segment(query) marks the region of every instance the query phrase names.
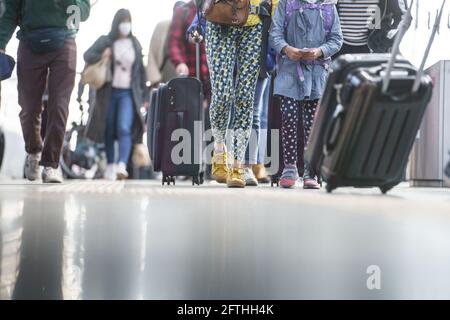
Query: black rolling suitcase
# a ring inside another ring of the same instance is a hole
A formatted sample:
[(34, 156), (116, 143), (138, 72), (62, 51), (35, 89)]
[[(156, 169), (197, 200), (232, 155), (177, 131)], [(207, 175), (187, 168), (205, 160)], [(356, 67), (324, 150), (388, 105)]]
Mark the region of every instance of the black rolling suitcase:
[(384, 194), (401, 182), (415, 138), (419, 129), (424, 113), (432, 95), (433, 89), (431, 78), (423, 75), (424, 65), (436, 33), (442, 12), (436, 22), (421, 68), (417, 70), (411, 63), (397, 56), (399, 45), (411, 21), (411, 9), (410, 7), (397, 37), (392, 55), (344, 55), (333, 63), (332, 70), (311, 135), (306, 158), (327, 183), (327, 191), (331, 192), (340, 186), (367, 187), (379, 187)]
[(161, 137), (162, 133), (162, 129), (161, 125), (165, 123), (165, 114), (163, 111), (165, 103), (167, 92), (167, 84), (163, 84), (157, 89), (152, 90), (150, 97), (150, 107), (148, 112), (147, 121), (147, 143), (150, 157), (152, 161), (153, 168), (156, 173), (161, 171), (161, 155), (162, 142)]
[(157, 91), (152, 94), (152, 103), (149, 121), (148, 145), (155, 171), (163, 173), (162, 184), (175, 184), (176, 176), (183, 176), (192, 177), (193, 186), (203, 184), (204, 180), (204, 165), (203, 161), (204, 131), (203, 92), (201, 81), (199, 79), (199, 64), (200, 48), (197, 44), (197, 78), (189, 77), (183, 77), (172, 79), (166, 84), (162, 84)]
[(157, 141), (158, 141), (156, 136), (158, 132), (157, 128), (158, 122), (159, 108), (160, 104), (158, 103), (159, 95), (159, 89), (152, 89), (150, 96), (150, 107), (147, 114), (147, 143), (150, 157), (152, 161), (153, 168), (157, 167), (156, 166), (156, 157), (157, 155), (155, 150), (157, 149)]

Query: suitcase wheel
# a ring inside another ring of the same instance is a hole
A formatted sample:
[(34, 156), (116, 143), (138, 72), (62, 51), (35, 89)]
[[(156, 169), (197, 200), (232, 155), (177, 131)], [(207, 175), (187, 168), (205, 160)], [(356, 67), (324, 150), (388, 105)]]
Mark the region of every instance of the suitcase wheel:
[(280, 180), (279, 177), (272, 177), (271, 180), (271, 187), (273, 188), (274, 186), (279, 187)]
[(192, 176), (192, 186), (196, 186), (196, 185), (198, 186), (203, 185), (205, 181), (204, 177), (204, 173), (202, 173), (197, 176)]
[(380, 189), (383, 194), (387, 194), (389, 191), (393, 189), (393, 186), (384, 186), (380, 187)]
[(165, 186), (167, 184), (169, 187), (172, 183), (175, 187), (176, 181), (175, 177), (169, 176), (163, 176), (162, 181), (162, 185)]
[(200, 175), (196, 176), (192, 176), (192, 186), (200, 186), (201, 184), (201, 179)]

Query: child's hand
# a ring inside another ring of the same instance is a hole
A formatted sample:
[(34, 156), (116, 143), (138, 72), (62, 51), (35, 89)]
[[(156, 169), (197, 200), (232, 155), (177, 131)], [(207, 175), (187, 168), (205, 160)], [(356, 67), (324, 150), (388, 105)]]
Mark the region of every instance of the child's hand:
[(295, 48), (288, 45), (283, 49), (285, 54), (287, 55), (290, 60), (295, 61), (299, 61), (304, 58), (304, 54), (306, 54), (300, 49)]
[(316, 60), (322, 57), (323, 55), (323, 53), (321, 49), (319, 48), (314, 48), (316, 49), (312, 49), (307, 52), (303, 54), (303, 59), (306, 60)]

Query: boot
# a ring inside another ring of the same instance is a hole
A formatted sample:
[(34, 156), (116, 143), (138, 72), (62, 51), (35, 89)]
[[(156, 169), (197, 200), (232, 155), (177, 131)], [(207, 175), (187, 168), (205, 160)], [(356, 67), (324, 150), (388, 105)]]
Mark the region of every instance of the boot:
[(262, 164), (256, 164), (258, 165), (253, 165), (252, 168), (254, 174), (259, 183), (265, 184), (270, 183), (271, 180), (270, 179), (267, 174), (265, 166)]

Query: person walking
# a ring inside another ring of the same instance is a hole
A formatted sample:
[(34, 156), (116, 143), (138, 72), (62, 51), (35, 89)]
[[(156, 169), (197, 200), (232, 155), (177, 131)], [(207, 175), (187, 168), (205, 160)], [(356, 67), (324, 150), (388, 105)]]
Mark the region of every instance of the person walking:
[[(150, 81), (152, 88), (158, 88), (160, 83), (166, 83), (177, 76), (175, 68), (170, 59), (169, 50), (169, 35), (172, 23), (171, 19), (160, 22), (156, 25), (150, 43), (147, 66), (147, 71), (148, 81)], [(177, 8), (186, 4), (182, 1), (177, 1), (174, 6), (173, 10), (174, 14)]]
[[(89, 65), (94, 64), (107, 57), (112, 60), (112, 80), (104, 85), (97, 93), (94, 109), (90, 116), (87, 127), (87, 137), (98, 143), (105, 143), (108, 165), (105, 174), (105, 178), (111, 180), (123, 180), (128, 178), (127, 165), (130, 159), (133, 144), (142, 144), (144, 128), (144, 120), (141, 114), (141, 107), (148, 108), (148, 93), (146, 70), (143, 63), (142, 48), (139, 42), (132, 32), (132, 18), (130, 12), (125, 9), (121, 9), (115, 15), (110, 33), (100, 37), (84, 55), (85, 62)], [(118, 140), (118, 155), (115, 151), (115, 144)]]
[[(280, 0), (272, 25), (271, 36), (272, 47), (281, 55), (278, 71), (274, 86), (274, 94), (281, 97), (282, 127), (282, 143), (284, 159), (284, 168), (280, 182), (282, 188), (294, 188), (299, 177), (297, 166), (298, 134), (298, 120), (303, 118), (305, 147), (307, 144), (314, 120), (319, 100), (323, 93), (332, 56), (340, 50), (343, 42), (343, 38), (338, 14), (334, 2), (326, 0)], [(305, 162), (304, 189), (320, 189), (314, 173), (309, 163)]]
[[(276, 56), (271, 50), (267, 50), (266, 59), (261, 58), (261, 71), (257, 83), (255, 94), (253, 114), (252, 132), (246, 154), (246, 162), (244, 170), (244, 178), (246, 182), (246, 186), (257, 186), (261, 183), (266, 184), (270, 182), (265, 166), (267, 147), (270, 95), (271, 94), (272, 74), (275, 70), (276, 64)], [(268, 31), (267, 36), (268, 39)]]
[[(226, 183), (229, 188), (242, 188), (246, 187), (243, 164), (251, 132), (254, 100), (257, 81), (260, 70), (260, 58), (262, 47), (263, 25), (259, 16), (252, 11), (244, 27), (228, 26), (223, 26), (208, 21), (206, 28), (206, 49), (212, 89), (212, 100), (210, 108), (210, 115), (214, 144), (214, 150), (212, 162), (212, 176), (218, 183)], [(225, 141), (228, 133), (231, 140), (231, 148), (230, 153), (232, 162), (229, 166), (229, 156)], [(230, 113), (234, 105), (234, 115), (230, 132), (228, 132)], [(261, 0), (250, 0), (251, 8), (260, 6)], [(273, 1), (274, 9), (278, 1)]]
[(344, 38), (344, 43), (342, 48), (336, 56), (343, 54), (373, 53), (386, 53), (390, 51), (393, 45), (396, 33), (403, 16), (406, 12), (406, 4), (405, 0), (339, 0), (337, 6)]
[[(196, 77), (196, 47), (195, 43), (190, 37), (186, 37), (186, 32), (189, 28), (197, 13), (197, 7), (195, 1), (191, 0), (179, 6), (175, 9), (169, 34), (169, 56), (172, 63), (175, 67), (178, 76), (187, 76)], [(200, 45), (200, 79), (203, 83), (206, 90), (209, 86), (209, 75), (205, 47), (204, 41)]]
[[(64, 139), (69, 109), (70, 98), (75, 84), (77, 51), (75, 39), (80, 23), (87, 20), (90, 14), (90, 0), (66, 0), (62, 1), (50, 0), (33, 1), (29, 0), (11, 0), (5, 2), (4, 12), (0, 19), (0, 53), (5, 53), (6, 47), (16, 28), (20, 28), (17, 36), (20, 40), (17, 58), (18, 96), (21, 109), (20, 118), (27, 156), (25, 167), (25, 175), (28, 180), (34, 181), (39, 178), (40, 166), (43, 166), (42, 177), (44, 183), (62, 183), (62, 178), (59, 169), (59, 161)], [(47, 76), (49, 90), (47, 126), (45, 140), (40, 138), (41, 127), (42, 99), (47, 82)]]

